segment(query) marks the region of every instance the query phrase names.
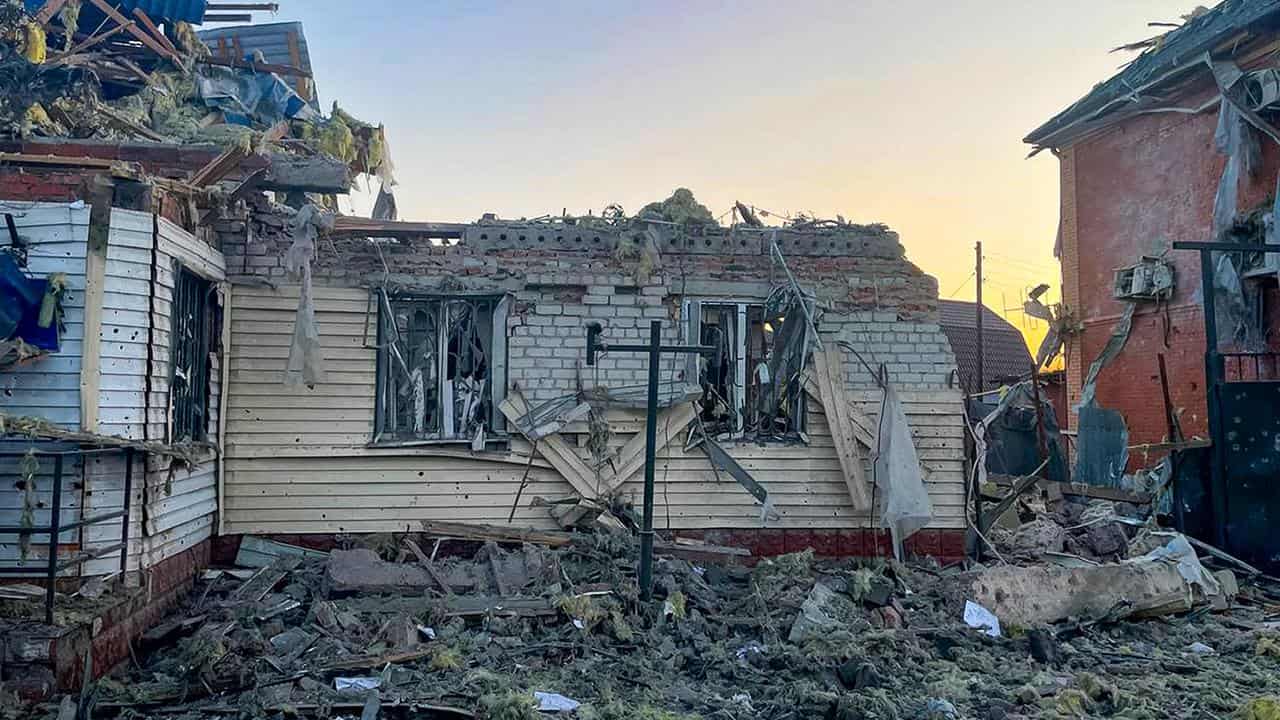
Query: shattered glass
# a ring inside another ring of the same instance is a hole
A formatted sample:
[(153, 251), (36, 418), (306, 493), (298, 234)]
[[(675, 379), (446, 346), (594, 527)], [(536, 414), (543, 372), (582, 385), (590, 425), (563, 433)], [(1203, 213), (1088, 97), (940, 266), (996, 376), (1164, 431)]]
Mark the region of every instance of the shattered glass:
[(381, 383), (378, 440), (473, 440), (491, 428), (494, 415), (490, 359), (496, 298), (384, 298), (380, 345), (385, 365)]

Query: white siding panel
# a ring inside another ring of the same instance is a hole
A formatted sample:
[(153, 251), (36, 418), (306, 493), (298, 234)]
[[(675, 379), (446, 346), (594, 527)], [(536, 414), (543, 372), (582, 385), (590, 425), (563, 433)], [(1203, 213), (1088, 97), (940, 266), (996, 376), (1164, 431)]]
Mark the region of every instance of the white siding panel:
[(78, 429), (80, 422), (79, 380), (81, 367), (80, 357), (84, 327), (85, 258), (88, 232), (89, 210), (80, 204), (30, 203), (0, 200), (0, 212), (13, 214), (18, 233), (29, 243), (27, 273), (36, 278), (55, 273), (66, 273), (67, 289), (62, 298), (66, 327), (61, 337), (60, 352), (10, 370), (1, 379), (0, 408), (9, 413), (43, 417), (71, 429)]
[[(29, 243), (27, 274), (40, 278), (56, 272), (66, 274), (67, 289), (63, 296), (64, 324), (59, 351), (0, 374), (0, 409), (8, 413), (37, 416), (69, 429), (79, 429), (81, 416), (79, 386), (84, 327), (85, 258), (89, 210), (76, 204), (30, 203), (0, 200), (0, 212), (12, 213), (18, 233)], [(19, 524), (24, 496), (15, 486), (20, 477), (20, 458), (0, 458), (0, 524)], [(81, 466), (73, 455), (64, 458), (60, 522), (78, 521), (81, 511)], [(36, 493), (39, 505), (34, 514), (34, 525), (49, 524), (52, 492), (53, 457), (43, 456), (35, 479)], [(0, 564), (11, 565), (20, 560), (20, 548), (16, 537), (0, 535)], [(32, 535), (30, 561), (47, 557), (48, 536)], [(79, 548), (79, 533), (63, 533), (58, 540), (65, 554)], [(2, 451), (26, 451), (28, 443), (0, 443)]]
[[(170, 310), (175, 259), (202, 275), (216, 281), (223, 281), (223, 255), (167, 220), (154, 218), (150, 213), (113, 210), (106, 268), (102, 337), (102, 376), (99, 400), (102, 432), (138, 439), (165, 440), (168, 434), (168, 395), (171, 330)], [(171, 475), (163, 461), (154, 458), (146, 470), (140, 457), (135, 460), (134, 485), (130, 519), (130, 568), (148, 567), (209, 537), (216, 508), (216, 460), (205, 461), (189, 471), (176, 467)], [(93, 503), (106, 511), (119, 507), (125, 470), (121, 456), (110, 456), (96, 462), (85, 478), (91, 486)], [(119, 519), (88, 532), (91, 542), (99, 547), (119, 542), (121, 527)], [(118, 558), (92, 563), (86, 573), (112, 572), (118, 565)], [(219, 395), (215, 371), (211, 403), (216, 407)], [(216, 420), (210, 425), (210, 440), (216, 439)], [(153, 244), (156, 260), (154, 289), (152, 283)], [(148, 370), (151, 394), (148, 413)], [(149, 354), (153, 365), (146, 368)]]

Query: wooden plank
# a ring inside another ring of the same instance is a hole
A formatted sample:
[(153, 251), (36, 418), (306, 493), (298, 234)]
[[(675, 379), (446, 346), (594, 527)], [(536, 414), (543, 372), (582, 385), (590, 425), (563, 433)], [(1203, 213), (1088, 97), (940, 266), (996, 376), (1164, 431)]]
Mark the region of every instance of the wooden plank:
[[(592, 482), (595, 474), (576, 454), (571, 446), (558, 434), (543, 436), (534, 444), (537, 449), (560, 473), (581, 497), (593, 500), (598, 494)], [(500, 409), (513, 427), (519, 428), (518, 420), (528, 412), (528, 404), (519, 393), (513, 393), (500, 405)]]
[[(616, 475), (607, 481), (604, 494), (609, 494), (615, 491), (644, 466), (646, 439), (645, 433), (638, 433), (620, 450), (616, 460)], [(692, 403), (682, 402), (660, 412), (656, 419), (657, 449), (661, 450), (669, 444), (672, 438), (681, 434), (696, 415), (696, 411)]]
[(120, 25), (131, 25), (128, 32), (151, 50), (171, 60), (181, 68), (183, 59), (177, 54), (168, 50), (147, 33), (132, 23), (113, 6), (105, 0), (90, 0), (90, 2), (115, 22)]
[(433, 580), (438, 584), (446, 595), (453, 595), (453, 590), (449, 583), (442, 577), (428, 556), (422, 550), (415, 541), (409, 538), (405, 538), (404, 543)]
[(849, 409), (844, 390), (843, 374), (840, 370), (843, 366), (838, 350), (830, 348), (825, 350), (815, 350), (813, 354), (814, 364), (824, 408), (828, 409), (829, 423), (853, 506), (857, 509), (864, 511), (871, 509), (871, 501), (866, 474), (857, 442), (854, 437), (853, 422), (847, 413)]
[[(853, 403), (847, 403), (845, 407), (847, 419), (853, 423), (852, 427), (855, 439), (869, 450), (875, 446), (876, 423), (869, 417), (864, 414)], [(815, 415), (830, 415), (831, 413), (823, 403), (819, 384), (813, 375), (806, 373), (803, 382), (803, 389), (812, 398), (818, 401), (820, 412), (815, 413), (811, 412), (811, 417)], [(810, 436), (821, 430), (816, 428), (809, 432)]]
[(114, 185), (101, 176), (96, 176), (91, 180), (90, 201), (90, 221), (87, 240), (84, 303), (84, 327), (79, 386), (82, 431), (92, 433), (98, 432), (101, 382), (102, 331), (108, 245), (110, 234), (111, 205)]
[(154, 37), (160, 43), (174, 56), (178, 56), (179, 52), (177, 48), (161, 31), (147, 14), (139, 7), (134, 7), (133, 12), (134, 17), (138, 19)]
[(432, 536), (450, 538), (515, 543), (513, 542), (536, 544), (555, 548), (567, 546), (573, 542), (572, 533), (541, 531), (529, 528), (517, 528), (488, 525), (437, 521), (422, 521), (421, 526), (425, 533)]
[[(216, 443), (218, 447), (217, 472), (217, 495), (219, 508), (225, 507), (227, 427), (229, 416), (228, 405), (231, 388), (229, 377), (231, 364), (225, 356), (232, 343), (231, 325), (232, 309), (232, 286), (228, 283), (224, 282), (219, 285), (220, 302), (222, 311), (221, 344), (220, 382), (218, 401), (219, 413)], [(222, 535), (225, 525), (225, 512), (217, 513), (218, 533)]]
[(35, 22), (45, 27), (61, 10), (68, 0), (47, 0), (34, 17)]

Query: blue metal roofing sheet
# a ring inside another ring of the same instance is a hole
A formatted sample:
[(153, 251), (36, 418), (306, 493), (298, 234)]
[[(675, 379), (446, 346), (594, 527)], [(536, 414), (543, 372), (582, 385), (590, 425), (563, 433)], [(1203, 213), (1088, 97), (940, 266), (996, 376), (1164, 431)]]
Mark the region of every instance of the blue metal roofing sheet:
[[(158, 23), (166, 21), (182, 21), (198, 24), (202, 23), (207, 9), (207, 0), (111, 0), (111, 4), (121, 11), (125, 16), (130, 16), (135, 8), (140, 8), (154, 21)], [(25, 0), (25, 5), (28, 11), (34, 12), (46, 4), (46, 0)], [(92, 14), (98, 13), (97, 9), (86, 3), (81, 12)]]

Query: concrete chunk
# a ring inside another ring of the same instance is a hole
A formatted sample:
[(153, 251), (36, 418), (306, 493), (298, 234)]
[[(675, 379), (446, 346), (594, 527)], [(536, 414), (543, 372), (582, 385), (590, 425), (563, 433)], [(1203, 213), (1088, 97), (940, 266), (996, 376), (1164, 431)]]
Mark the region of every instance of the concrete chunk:
[(331, 553), (325, 574), (326, 593), (331, 597), (364, 592), (394, 594), (419, 595), (434, 584), (426, 570), (416, 565), (390, 563), (382, 560), (373, 550), (363, 549), (336, 550)]

